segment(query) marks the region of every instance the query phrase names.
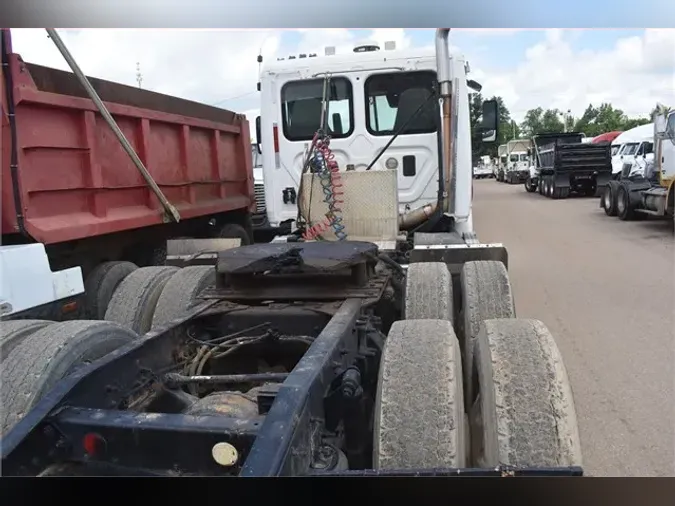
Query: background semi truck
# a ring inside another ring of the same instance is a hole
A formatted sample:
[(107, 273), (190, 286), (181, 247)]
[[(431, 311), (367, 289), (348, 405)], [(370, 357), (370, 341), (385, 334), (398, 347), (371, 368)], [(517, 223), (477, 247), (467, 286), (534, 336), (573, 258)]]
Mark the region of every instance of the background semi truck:
[[(631, 145), (630, 158), (624, 158), (622, 170), (617, 175), (605, 188), (600, 204), (608, 216), (616, 216), (623, 221), (646, 217), (663, 218), (673, 220), (675, 216), (675, 112), (658, 103), (654, 117), (654, 123), (640, 127), (638, 134), (631, 137), (624, 145)], [(645, 136), (645, 126), (651, 127), (651, 139)]]
[(503, 182), (511, 184), (517, 184), (522, 183), (528, 178), (530, 171), (530, 155), (532, 144), (531, 139), (514, 139), (506, 143), (506, 162), (504, 168)]
[[(73, 279), (73, 269), (81, 268), (87, 287), (85, 299), (42, 308), (50, 319), (80, 316), (83, 303), (89, 318), (100, 317), (110, 291), (131, 269), (163, 263), (167, 239), (178, 237), (235, 237), (248, 244), (251, 236), (251, 215), (255, 208), (249, 126), (244, 116), (233, 112), (145, 90), (93, 78), (89, 81), (146, 170), (147, 178), (128, 154), (75, 74), (24, 62), (12, 49), (10, 30), (2, 30), (2, 77), (0, 84), (2, 99), (2, 256), (6, 271), (43, 272), (64, 270), (60, 294), (77, 292), (77, 284), (65, 289), (64, 279)], [(19, 316), (26, 303), (18, 303), (20, 287), (10, 287), (6, 278), (3, 282), (3, 316)], [(69, 314), (54, 315), (51, 310), (65, 311)], [(23, 257), (21, 266), (14, 263)], [(32, 300), (45, 302), (45, 297)]]

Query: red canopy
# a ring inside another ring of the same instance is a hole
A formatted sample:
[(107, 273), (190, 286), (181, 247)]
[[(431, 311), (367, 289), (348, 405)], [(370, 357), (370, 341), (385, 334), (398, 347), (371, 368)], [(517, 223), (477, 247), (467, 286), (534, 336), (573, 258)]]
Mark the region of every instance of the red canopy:
[(595, 144), (603, 142), (608, 142), (610, 143), (623, 132), (619, 131), (613, 131), (611, 132), (607, 132), (593, 138), (591, 142)]

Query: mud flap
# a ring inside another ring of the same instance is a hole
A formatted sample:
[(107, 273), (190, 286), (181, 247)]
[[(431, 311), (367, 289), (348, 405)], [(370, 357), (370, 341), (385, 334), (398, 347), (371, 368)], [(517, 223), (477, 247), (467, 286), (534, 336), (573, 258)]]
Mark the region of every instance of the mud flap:
[(508, 253), (505, 247), (499, 243), (494, 243), (490, 244), (477, 244), (469, 245), (465, 244), (459, 245), (455, 244), (441, 245), (419, 245), (415, 246), (410, 255), (410, 263), (425, 262), (441, 262), (446, 263), (452, 274), (459, 274), (463, 265), (467, 262), (474, 261), (501, 261), (508, 270)]
[(610, 172), (598, 174), (595, 177), (596, 188), (595, 193), (595, 197), (600, 197), (603, 195), (606, 185), (610, 182), (612, 175)]
[(570, 177), (568, 173), (556, 173), (554, 177), (555, 183), (555, 187), (558, 188), (569, 188), (570, 186)]
[(242, 244), (239, 238), (220, 238), (216, 239), (173, 239), (167, 241), (167, 248), (166, 265), (171, 266), (184, 267), (190, 265), (215, 265), (217, 262), (218, 252), (239, 247)]

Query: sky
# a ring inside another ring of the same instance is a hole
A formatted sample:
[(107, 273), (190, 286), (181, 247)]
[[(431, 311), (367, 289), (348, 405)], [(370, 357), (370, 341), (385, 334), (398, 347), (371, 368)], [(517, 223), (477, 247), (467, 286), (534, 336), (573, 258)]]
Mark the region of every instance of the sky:
[[(528, 110), (536, 107), (555, 108), (580, 116), (588, 105), (610, 102), (630, 116), (647, 116), (657, 102), (675, 107), (675, 29), (569, 29), (526, 30), (516, 29), (454, 29), (450, 35), (449, 43), (463, 53), (470, 63), (471, 77), (482, 84), (484, 97), (502, 96), (514, 119), (520, 123)], [(395, 41), (398, 48), (433, 46), (434, 29), (385, 29), (363, 30), (334, 29), (290, 30), (179, 30), (83, 29), (58, 31), (86, 75), (137, 86), (137, 62), (140, 66), (143, 88), (202, 102), (245, 114), (251, 122), (259, 112), (259, 95), (256, 90), (259, 68), (257, 57), (260, 52), (267, 59), (314, 52), (322, 54), (324, 46), (335, 46), (338, 53), (351, 52), (354, 46), (371, 41), (384, 46), (384, 41)], [(25, 61), (67, 70), (67, 65), (43, 29), (12, 29), (13, 51), (20, 54)]]

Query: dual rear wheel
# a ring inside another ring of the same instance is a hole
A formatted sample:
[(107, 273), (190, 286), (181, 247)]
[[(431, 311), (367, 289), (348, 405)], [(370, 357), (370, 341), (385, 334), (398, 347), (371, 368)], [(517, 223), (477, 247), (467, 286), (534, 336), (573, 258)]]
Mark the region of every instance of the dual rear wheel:
[(450, 273), (444, 263), (418, 263), (409, 265), (406, 282), (405, 319), (394, 323), (386, 340), (381, 363), (375, 413), (373, 466), (380, 469), (491, 467), (501, 465), (520, 467), (555, 467), (581, 464), (581, 453), (572, 393), (560, 353), (548, 329), (540, 321), (516, 318), (511, 288), (505, 267), (500, 261), (466, 262), (460, 274), (461, 304), (455, 304)]

